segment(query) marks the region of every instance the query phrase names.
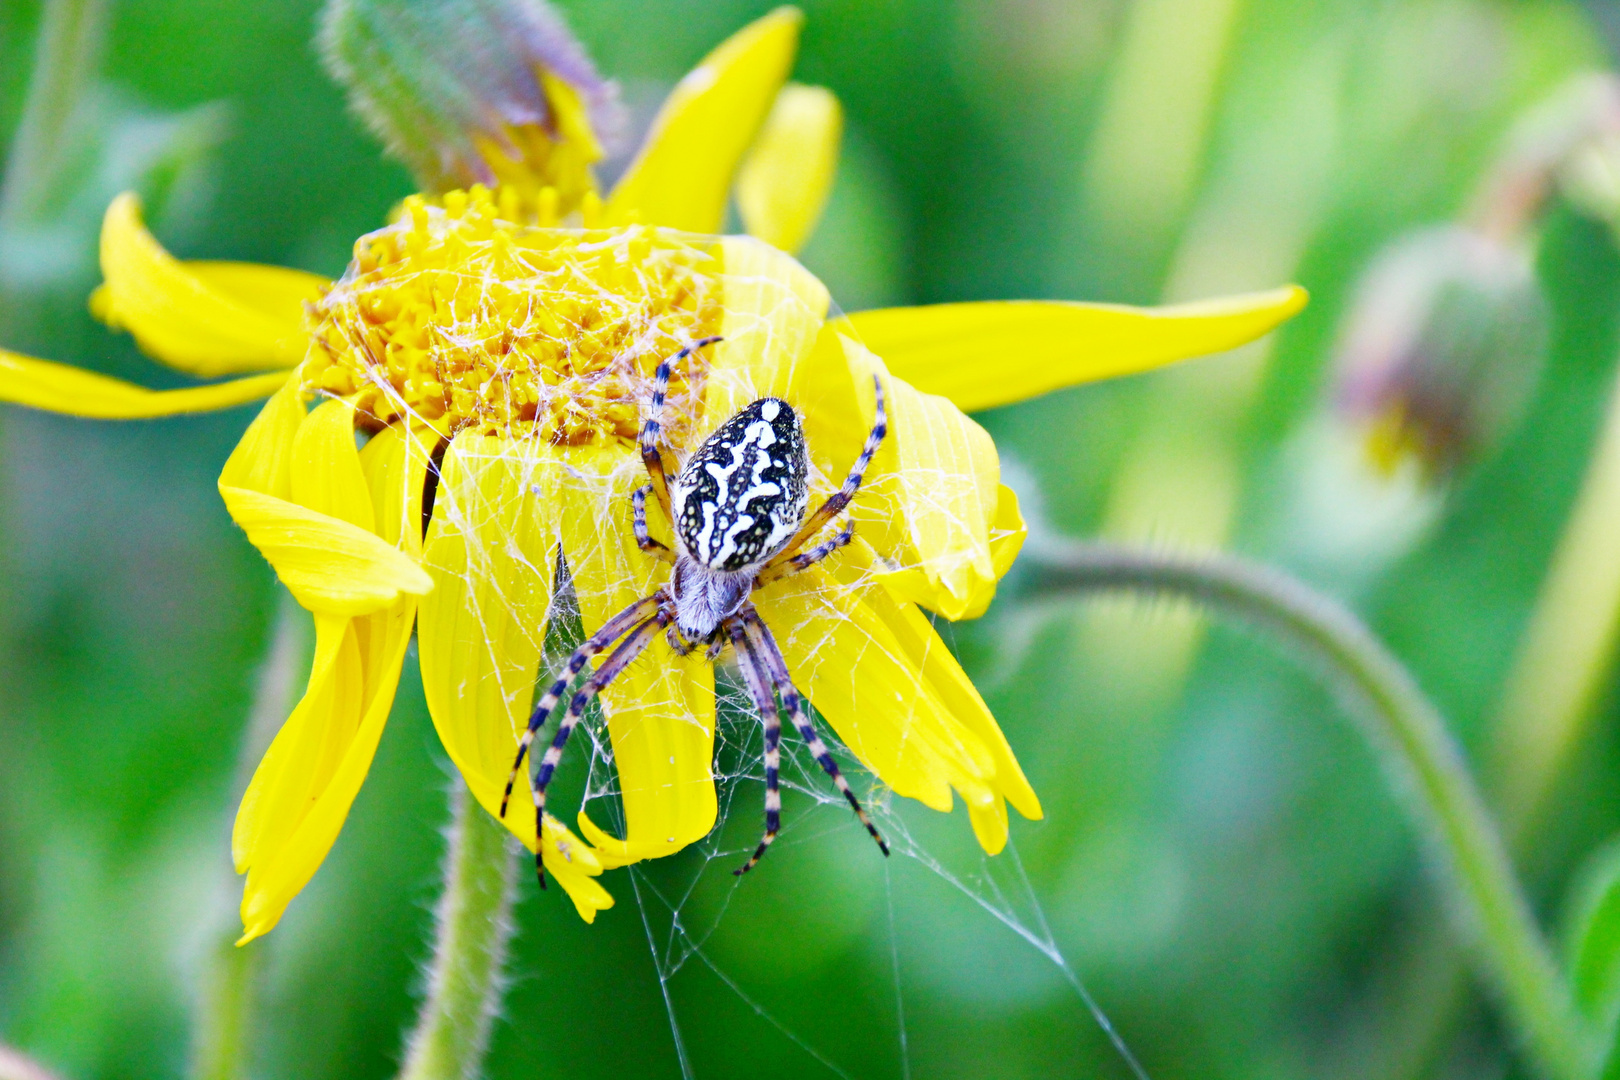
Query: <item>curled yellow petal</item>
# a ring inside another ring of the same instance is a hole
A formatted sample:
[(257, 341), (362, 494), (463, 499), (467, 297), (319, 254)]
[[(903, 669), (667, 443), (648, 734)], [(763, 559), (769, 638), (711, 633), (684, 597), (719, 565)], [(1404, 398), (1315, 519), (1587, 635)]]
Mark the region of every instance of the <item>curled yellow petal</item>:
[(31, 358), (0, 350), (0, 400), (53, 412), (98, 419), (138, 419), (221, 410), (260, 400), (276, 392), (287, 380), (289, 371), (277, 371), (212, 385), (157, 391), (67, 365)]
[[(421, 604), (418, 639), (425, 696), (440, 739), (477, 800), (493, 815), (498, 815), (505, 782), (530, 711), (552, 595), (559, 529), (554, 495), (562, 469), (550, 444), (465, 434), (452, 443), (444, 457), (424, 559), (435, 586)], [(588, 922), (614, 901), (593, 879), (604, 869), (595, 852), (550, 815), (542, 825), (544, 866), (568, 893), (581, 917)], [(520, 772), (512, 803), (502, 823), (533, 851), (536, 839), (527, 768)]]
[(756, 141), (739, 170), (736, 186), (737, 205), (747, 232), (784, 251), (796, 252), (811, 235), (834, 183), (842, 128), (842, 109), (835, 95), (825, 88), (790, 84), (780, 91)]
[(847, 316), (847, 329), (886, 362), (892, 372), (926, 392), (943, 395), (965, 410), (974, 411), (1025, 400), (1067, 386), (1139, 372), (1180, 360), (1233, 348), (1265, 334), (1303, 308), (1309, 297), (1296, 285), (1270, 291), (1160, 308), (1048, 301), (998, 301), (870, 310)]
[(328, 282), (320, 276), (290, 269), (241, 263), (181, 262), (155, 241), (142, 222), (139, 201), (131, 192), (114, 198), (105, 215), (101, 240), (101, 262), (105, 283), (92, 297), (92, 311), (109, 325), (130, 331), (144, 351), (168, 365), (198, 376), (208, 377), (271, 368), (291, 368), (303, 360), (308, 340), (303, 321), (303, 303), (316, 299)]
[[(698, 653), (678, 658), (659, 634), (640, 661), (621, 674), (602, 696), (618, 776), (624, 821), (624, 838), (613, 836), (581, 812), (577, 824), (609, 867), (670, 854), (710, 833), (718, 812), (713, 776), (715, 698), (712, 666)], [(566, 481), (558, 491), (563, 544), (587, 635), (638, 598), (649, 595), (667, 576), (668, 567), (639, 550), (633, 538), (630, 492), (645, 480), (638, 458), (617, 448), (584, 447), (567, 453)]]
[(796, 9), (784, 6), (753, 22), (722, 43), (679, 82), (655, 120), (641, 151), (611, 194), (606, 206), (607, 222), (616, 225), (634, 220), (700, 233), (719, 233), (735, 169), (757, 133), (791, 68), (804, 15)]
[(277, 575), (302, 606), (317, 613), (360, 615), (374, 613), (397, 601), (402, 594), (423, 595), (432, 589), (432, 579), (414, 560), (374, 534), (346, 521), (261, 492), (222, 485), (220, 490), (230, 514), (276, 571)]

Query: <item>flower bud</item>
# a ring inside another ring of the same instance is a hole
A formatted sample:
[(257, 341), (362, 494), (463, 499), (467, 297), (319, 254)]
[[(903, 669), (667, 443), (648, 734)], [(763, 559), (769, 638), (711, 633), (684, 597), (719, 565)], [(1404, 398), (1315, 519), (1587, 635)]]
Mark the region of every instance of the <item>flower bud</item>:
[(1415, 460), (1430, 479), (1445, 479), (1489, 453), (1516, 420), (1538, 377), (1546, 345), (1548, 314), (1527, 253), (1462, 226), (1446, 226), (1416, 233), (1396, 242), (1372, 263), (1345, 326), (1337, 356), (1338, 376), (1336, 402), (1341, 412), (1362, 431), (1365, 453), (1383, 475), (1393, 475), (1406, 460)]
[(596, 187), (589, 167), (604, 155), (602, 141), (617, 136), (621, 114), (615, 86), (602, 79), (559, 15), (541, 0), (328, 0), (320, 23), (319, 44), (330, 74), (348, 89), (351, 105), (394, 154), (411, 168), (424, 191), (435, 193), (471, 186), (509, 184), (532, 196), (548, 186), (555, 189), (559, 209), (566, 213)]

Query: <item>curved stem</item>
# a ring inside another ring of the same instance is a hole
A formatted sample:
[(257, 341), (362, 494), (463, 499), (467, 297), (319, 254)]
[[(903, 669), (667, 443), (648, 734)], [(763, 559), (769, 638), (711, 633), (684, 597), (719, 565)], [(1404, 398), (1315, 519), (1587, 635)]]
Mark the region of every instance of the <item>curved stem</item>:
[(445, 866), (445, 886), (437, 910), (434, 954), (429, 971), (428, 993), (409, 1041), (399, 1080), (472, 1080), (481, 1074), (483, 1060), (505, 987), (504, 967), (512, 931), (511, 909), (517, 890), (518, 869), (517, 846), (505, 829), (483, 810), (458, 778), (451, 789), (452, 817)]
[(1363, 727), (1410, 814), (1438, 857), (1444, 891), (1475, 939), (1480, 965), (1500, 994), (1543, 1073), (1558, 1080), (1590, 1080), (1599, 1065), (1600, 1038), (1580, 1017), (1562, 976), (1532, 916), (1497, 829), (1445, 723), (1406, 670), (1357, 618), (1339, 604), (1281, 573), (1228, 556), (1175, 554), (1105, 545), (1045, 543), (1028, 551), (1035, 591), (1043, 595), (1124, 590), (1178, 596), (1250, 620), (1289, 639), (1316, 661), (1366, 722)]

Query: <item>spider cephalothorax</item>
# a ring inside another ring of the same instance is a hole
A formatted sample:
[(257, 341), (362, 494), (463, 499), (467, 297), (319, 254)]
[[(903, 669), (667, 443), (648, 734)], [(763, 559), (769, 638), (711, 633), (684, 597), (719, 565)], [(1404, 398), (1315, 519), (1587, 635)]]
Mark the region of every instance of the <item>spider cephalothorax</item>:
[[(808, 459), (801, 421), (790, 403), (772, 396), (756, 400), (725, 421), (696, 449), (670, 482), (659, 442), (663, 404), (673, 364), (720, 339), (704, 337), (658, 365), (648, 417), (641, 430), (640, 449), (651, 482), (633, 492), (634, 532), (640, 549), (672, 565), (669, 583), (612, 617), (574, 653), (535, 708), (519, 746), (500, 809), (504, 817), (518, 771), (539, 729), (592, 658), (611, 648), (612, 652), (575, 692), (533, 779), (537, 838), (543, 822), (547, 789), (568, 739), (590, 702), (663, 631), (678, 653), (702, 644), (714, 660), (729, 643), (764, 728), (766, 831), (757, 849), (738, 874), (753, 867), (774, 839), (781, 823), (779, 782), (781, 711), (790, 713), (797, 731), (886, 855), (889, 850), (818, 735), (771, 632), (749, 600), (754, 589), (810, 567), (847, 544), (854, 534), (852, 521), (814, 547), (806, 546), (847, 508), (887, 430), (883, 388), (876, 379), (876, 421), (842, 487), (806, 518)], [(673, 528), (675, 551), (651, 537), (646, 519), (646, 497), (653, 493)], [(546, 879), (537, 853), (536, 865), (542, 887)]]

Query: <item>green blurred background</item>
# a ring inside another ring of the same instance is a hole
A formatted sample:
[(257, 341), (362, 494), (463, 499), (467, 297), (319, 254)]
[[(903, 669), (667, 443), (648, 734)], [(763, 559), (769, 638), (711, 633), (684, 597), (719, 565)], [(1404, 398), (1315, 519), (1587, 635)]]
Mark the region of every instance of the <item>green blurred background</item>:
[[(1033, 511), (1054, 532), (1225, 545), (1287, 566), (1349, 601), (1411, 666), (1472, 752), (1483, 756), (1491, 717), (1600, 428), (1617, 349), (1620, 265), (1608, 227), (1557, 203), (1542, 223), (1536, 264), (1552, 311), (1547, 367), (1519, 425), (1450, 487), (1344, 554), (1305, 498), (1338, 327), (1373, 254), (1410, 230), (1459, 215), (1515, 119), (1577, 71), (1608, 67), (1616, 10), (1543, 0), (811, 0), (796, 78), (832, 87), (848, 109), (847, 147), (826, 221), (804, 256), (844, 306), (1042, 296), (1156, 304), (1301, 281), (1314, 295), (1308, 311), (1267, 344), (1187, 368), (1074, 390), (982, 416)], [(1082, 979), (1153, 1078), (1499, 1076), (1526, 1071), (1486, 997), (1456, 969), (1417, 847), (1365, 745), (1307, 671), (1263, 640), (1168, 607), (1000, 602), (982, 621), (946, 631), (1002, 722), (1047, 808), (1046, 821), (1013, 825), (1013, 849), (989, 864), (972, 853), (967, 822), (896, 809), (926, 859), (878, 860), (843, 810), (789, 801), (792, 831), (743, 887), (701, 850), (604, 880), (619, 905), (586, 927), (559, 894), (525, 890), (510, 993), (488, 1071), (492, 1077), (681, 1076), (821, 1077), (1125, 1077), (1129, 1072), (1074, 988)], [(271, 572), (224, 515), (213, 480), (252, 411), (146, 423), (93, 423), (0, 407), (0, 1037), (75, 1080), (185, 1076), (205, 973), (236, 896), (227, 843), (244, 730), (281, 602)], [(119, 189), (145, 192), (155, 233), (177, 254), (342, 271), (349, 249), (412, 185), (353, 121), (310, 50), (316, 0), (125, 0), (109, 3), (107, 37), (46, 196), (0, 220), (0, 345), (158, 386), (183, 383), (88, 317), (100, 212)], [(262, 949), (253, 1077), (382, 1078), (396, 1067), (427, 947), (449, 776), (410, 665), (372, 774), (331, 857)], [(708, 48), (771, 5), (737, 0), (566, 0), (570, 22), (641, 118)], [(1546, 925), (1557, 932), (1571, 880), (1591, 850), (1620, 827), (1616, 709), (1605, 692), (1520, 861)], [(29, 85), (42, 3), (0, 0), (0, 145), (10, 144)], [(726, 791), (738, 848), (757, 831), (758, 784)]]

